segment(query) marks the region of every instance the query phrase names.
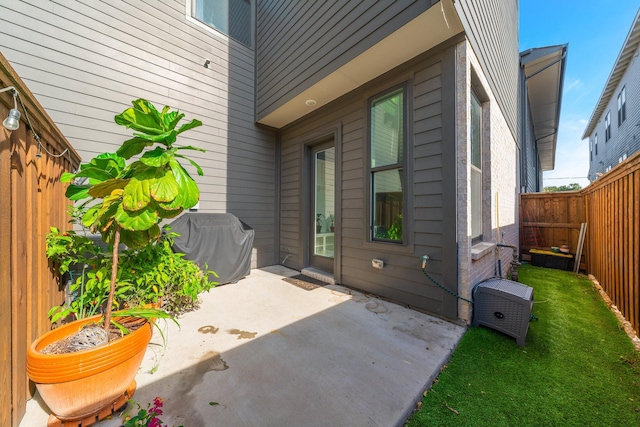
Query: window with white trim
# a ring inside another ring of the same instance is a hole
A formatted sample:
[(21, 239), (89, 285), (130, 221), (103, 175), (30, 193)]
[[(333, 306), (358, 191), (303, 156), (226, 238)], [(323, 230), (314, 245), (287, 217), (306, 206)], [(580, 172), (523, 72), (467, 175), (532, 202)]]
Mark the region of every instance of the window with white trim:
[(617, 100), (618, 125), (619, 127), (626, 119), (626, 88), (624, 85), (623, 87), (618, 95)]
[(605, 117), (605, 144), (611, 137), (611, 126), (610, 111), (608, 111)]
[(597, 132), (594, 136), (594, 144), (595, 154), (597, 157), (598, 153), (598, 137)]
[(472, 91), (471, 95), (470, 114), (470, 129), (471, 165), (470, 179), (471, 183), (470, 204), (471, 202), (471, 234), (472, 242), (475, 243), (482, 240), (483, 230), (483, 223), (482, 194), (483, 190), (482, 179), (482, 147), (483, 143), (482, 126), (482, 105), (476, 94)]
[(187, 0), (187, 14), (190, 9), (190, 16), (199, 22), (222, 33), (235, 40), (249, 47), (253, 46), (253, 0)]

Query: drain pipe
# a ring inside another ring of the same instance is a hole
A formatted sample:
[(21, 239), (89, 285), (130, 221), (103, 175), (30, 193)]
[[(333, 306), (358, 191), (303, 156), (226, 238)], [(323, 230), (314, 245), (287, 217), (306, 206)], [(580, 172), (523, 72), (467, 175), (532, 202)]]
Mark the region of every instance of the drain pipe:
[(514, 245), (501, 244), (499, 243), (495, 245), (499, 248), (503, 247), (506, 248), (511, 248), (513, 252), (512, 260), (510, 264), (511, 264), (511, 280), (518, 282), (518, 268), (520, 264), (518, 260), (519, 256), (518, 251), (518, 247)]

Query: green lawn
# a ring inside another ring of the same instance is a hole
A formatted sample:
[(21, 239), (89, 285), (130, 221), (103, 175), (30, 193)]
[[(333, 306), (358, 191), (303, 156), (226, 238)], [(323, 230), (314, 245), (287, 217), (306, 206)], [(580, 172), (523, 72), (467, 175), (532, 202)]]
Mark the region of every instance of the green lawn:
[(514, 339), (484, 327), (471, 327), (462, 339), (452, 358), (423, 399), (420, 407), (407, 422), (408, 426), (640, 426), (640, 358), (615, 317), (606, 306), (588, 278), (568, 272), (522, 265), (520, 269), (520, 281), (534, 288), (535, 296), (533, 312), (539, 319), (531, 322), (525, 347), (518, 346)]

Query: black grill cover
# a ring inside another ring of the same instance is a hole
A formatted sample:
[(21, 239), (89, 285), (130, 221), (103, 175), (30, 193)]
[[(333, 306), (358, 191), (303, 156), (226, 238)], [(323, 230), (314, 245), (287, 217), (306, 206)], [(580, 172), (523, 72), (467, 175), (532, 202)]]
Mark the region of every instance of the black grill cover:
[(254, 230), (232, 214), (220, 213), (187, 213), (174, 220), (170, 225), (173, 231), (181, 235), (174, 239), (173, 251), (180, 253), (185, 253), (185, 258), (195, 261), (204, 270), (205, 264), (219, 276), (216, 281), (220, 284), (234, 283), (250, 274), (252, 249), (254, 237)]

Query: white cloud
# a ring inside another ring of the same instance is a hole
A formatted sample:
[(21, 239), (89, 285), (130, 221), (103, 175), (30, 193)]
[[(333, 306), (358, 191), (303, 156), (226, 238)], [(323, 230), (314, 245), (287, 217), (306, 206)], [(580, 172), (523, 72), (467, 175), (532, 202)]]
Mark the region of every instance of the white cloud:
[(575, 80), (564, 87), (563, 94), (565, 94), (575, 88), (582, 88), (582, 83), (580, 79), (575, 79)]

